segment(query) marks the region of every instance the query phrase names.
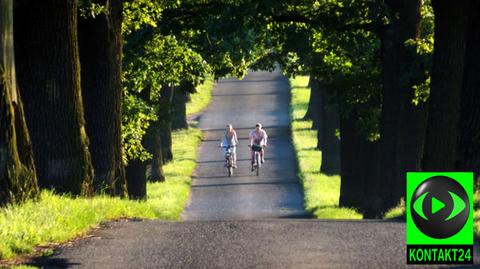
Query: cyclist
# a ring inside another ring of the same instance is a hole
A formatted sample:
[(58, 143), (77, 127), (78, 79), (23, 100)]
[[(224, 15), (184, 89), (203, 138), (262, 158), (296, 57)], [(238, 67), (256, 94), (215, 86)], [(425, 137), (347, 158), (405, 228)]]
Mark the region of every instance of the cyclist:
[[(266, 132), (263, 128), (262, 130), (262, 124), (258, 122), (255, 126), (255, 130), (251, 131), (249, 135), (249, 143), (251, 149), (253, 145), (257, 145), (262, 147), (261, 152), (261, 163), (264, 163), (264, 159), (265, 151), (264, 149), (267, 145), (267, 139), (268, 137)], [(251, 150), (252, 162), (251, 160), (252, 167), (252, 171), (254, 171), (254, 167), (253, 167), (255, 160), (254, 162), (255, 154), (254, 156), (255, 151)]]
[(233, 168), (237, 168), (236, 159), (236, 146), (238, 143), (237, 135), (236, 132), (231, 124), (227, 124), (226, 126), (226, 130), (223, 137), (221, 142), (221, 146), (224, 150), (224, 154), (226, 154), (228, 149), (228, 146), (232, 146), (231, 151), (232, 151), (233, 167)]

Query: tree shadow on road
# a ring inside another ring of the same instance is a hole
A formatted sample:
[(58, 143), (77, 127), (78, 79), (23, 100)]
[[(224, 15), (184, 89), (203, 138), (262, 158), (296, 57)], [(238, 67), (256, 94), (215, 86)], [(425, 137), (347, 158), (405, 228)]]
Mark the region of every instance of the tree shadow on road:
[(69, 268), (73, 266), (76, 266), (81, 265), (80, 263), (72, 262), (67, 259), (61, 258), (41, 257), (37, 257), (39, 258), (34, 258), (28, 263), (25, 264), (28, 265), (46, 269), (58, 269)]

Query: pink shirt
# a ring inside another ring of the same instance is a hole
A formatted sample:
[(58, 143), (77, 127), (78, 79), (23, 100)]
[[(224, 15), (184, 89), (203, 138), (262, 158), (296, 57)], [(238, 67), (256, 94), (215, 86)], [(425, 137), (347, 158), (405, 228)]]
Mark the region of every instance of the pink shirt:
[(249, 136), (250, 140), (250, 144), (253, 145), (251, 144), (267, 145), (267, 133), (262, 129), (258, 132), (255, 130), (250, 132)]

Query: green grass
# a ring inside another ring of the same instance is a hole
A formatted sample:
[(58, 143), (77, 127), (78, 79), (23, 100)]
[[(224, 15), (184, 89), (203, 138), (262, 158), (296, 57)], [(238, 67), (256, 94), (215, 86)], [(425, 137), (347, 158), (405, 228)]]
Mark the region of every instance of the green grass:
[(187, 105), (187, 113), (188, 115), (192, 115), (200, 112), (207, 107), (211, 99), (212, 92), (214, 83), (214, 81), (212, 77), (208, 77), (203, 84), (198, 86), (197, 89), (197, 93), (191, 95), (191, 100)]
[(405, 213), (406, 215), (405, 208), (405, 202), (403, 198), (398, 205), (390, 209), (385, 213), (384, 218), (385, 219), (405, 219)]
[(50, 191), (43, 191), (38, 201), (29, 201), (21, 205), (7, 207), (0, 210), (0, 259), (7, 259), (19, 254), (31, 252), (35, 246), (43, 245), (53, 242), (62, 242), (85, 234), (92, 228), (105, 221), (121, 218), (133, 218), (178, 220), (187, 200), (191, 182), (191, 175), (195, 167), (197, 148), (201, 140), (201, 130), (191, 128), (173, 133), (173, 144), (174, 160), (165, 166), (166, 181), (161, 183), (147, 183), (148, 200), (143, 202), (135, 201), (104, 196), (97, 196), (91, 199), (81, 198), (72, 198), (68, 196), (54, 194)]
[[(174, 156), (173, 161), (164, 166), (166, 182), (147, 184), (147, 201), (134, 201), (104, 196), (97, 196), (91, 199), (81, 198), (73, 198), (68, 196), (55, 194), (50, 191), (42, 191), (39, 199), (35, 201), (29, 201), (21, 205), (15, 205), (0, 209), (0, 260), (13, 258), (18, 255), (32, 252), (36, 246), (43, 246), (53, 243), (64, 242), (86, 234), (93, 228), (106, 221), (122, 218), (130, 218), (179, 220), (188, 198), (191, 182), (191, 177), (196, 165), (197, 149), (201, 141), (202, 135), (201, 131), (194, 128), (176, 131), (172, 135), (173, 143), (172, 148)], [(199, 93), (192, 95), (192, 100), (187, 106), (189, 114), (198, 112), (208, 105), (214, 82), (210, 80), (199, 88)]]
[(364, 217), (353, 209), (347, 208), (340, 208), (338, 204), (340, 192), (340, 178), (338, 175), (328, 176), (319, 172), (321, 161), (321, 152), (315, 149), (317, 142), (316, 131), (310, 129), (312, 122), (303, 120), (302, 119), (306, 112), (310, 95), (310, 91), (307, 87), (308, 83), (308, 76), (298, 76), (290, 80), (292, 90), (291, 109), (290, 113), (292, 122), (292, 137), (294, 146), (296, 153), (299, 170), (299, 176), (303, 185), (305, 200), (304, 200), (306, 210), (312, 213), (315, 217), (325, 219), (361, 219)]

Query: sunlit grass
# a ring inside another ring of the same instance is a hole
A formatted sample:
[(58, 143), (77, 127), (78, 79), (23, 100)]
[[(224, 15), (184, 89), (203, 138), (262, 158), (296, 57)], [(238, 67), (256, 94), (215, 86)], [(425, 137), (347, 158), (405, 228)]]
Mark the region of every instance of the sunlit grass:
[[(191, 176), (196, 166), (197, 150), (201, 140), (202, 134), (200, 130), (193, 128), (176, 131), (172, 134), (173, 161), (164, 166), (164, 170), (166, 178), (165, 182), (147, 184), (147, 201), (135, 201), (105, 196), (97, 196), (91, 199), (81, 198), (73, 198), (68, 196), (55, 194), (50, 191), (42, 191), (40, 198), (35, 201), (29, 201), (21, 205), (10, 206), (0, 209), (0, 259), (8, 259), (20, 254), (32, 252), (36, 246), (48, 245), (50, 243), (67, 241), (85, 234), (93, 228), (106, 221), (122, 218), (130, 218), (179, 220), (188, 198), (191, 182)], [(190, 113), (194, 113), (203, 109), (209, 102), (214, 81), (209, 80), (199, 89), (199, 93), (192, 96), (192, 101), (186, 105)], [(15, 267), (19, 268), (32, 268), (30, 267)]]
[(191, 96), (191, 100), (187, 105), (187, 114), (190, 115), (198, 113), (205, 109), (209, 103), (211, 99), (213, 86), (214, 85), (214, 81), (212, 77), (209, 77), (203, 84), (197, 87), (197, 92), (193, 94), (189, 95)]
[(475, 237), (480, 239), (480, 191), (477, 190), (474, 194), (474, 199), (473, 203), (474, 211), (474, 231)]
[(174, 155), (173, 161), (164, 166), (164, 170), (166, 178), (166, 182), (156, 183), (148, 183), (147, 189), (148, 193), (147, 203), (151, 205), (155, 210), (157, 217), (163, 219), (178, 220), (184, 208), (188, 198), (191, 181), (191, 176), (196, 166), (197, 148), (201, 140), (202, 134), (199, 129), (189, 128), (191, 129), (177, 131), (173, 133), (173, 146), (172, 148)]
[(10, 206), (0, 210), (0, 259), (6, 259), (11, 258), (18, 254), (31, 252), (35, 246), (42, 245), (52, 242), (62, 242), (85, 234), (92, 228), (105, 221), (121, 218), (133, 218), (178, 220), (187, 200), (191, 182), (191, 175), (194, 171), (198, 145), (201, 139), (201, 130), (191, 128), (173, 133), (173, 147), (174, 157), (173, 161), (165, 166), (166, 181), (161, 183), (147, 183), (148, 201), (142, 202), (104, 196), (97, 196), (91, 199), (81, 198), (74, 198), (62, 195), (57, 195), (49, 191), (43, 191), (38, 201), (29, 201), (19, 206)]
[(364, 217), (353, 209), (347, 208), (340, 208), (338, 204), (340, 193), (340, 178), (338, 175), (328, 176), (319, 172), (321, 161), (321, 152), (315, 149), (317, 142), (316, 131), (310, 129), (312, 122), (303, 120), (305, 114), (308, 106), (310, 91), (307, 87), (308, 81), (308, 76), (298, 76), (290, 81), (292, 89), (291, 109), (290, 113), (292, 121), (292, 137), (296, 153), (299, 170), (299, 174), (304, 190), (305, 202), (304, 200), (306, 210), (312, 213), (316, 218), (331, 219), (360, 219)]
[(405, 211), (405, 203), (403, 198), (398, 205), (390, 209), (385, 213), (384, 218), (386, 219), (390, 219), (399, 218), (404, 219), (405, 217), (406, 212)]

